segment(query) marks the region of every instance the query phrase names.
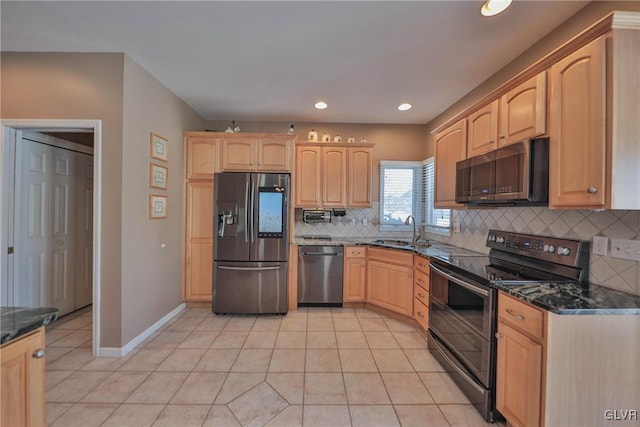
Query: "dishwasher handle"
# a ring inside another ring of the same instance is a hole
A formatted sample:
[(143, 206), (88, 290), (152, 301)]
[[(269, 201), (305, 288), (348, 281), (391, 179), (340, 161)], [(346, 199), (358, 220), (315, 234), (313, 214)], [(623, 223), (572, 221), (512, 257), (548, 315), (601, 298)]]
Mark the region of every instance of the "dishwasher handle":
[(330, 253), (320, 252), (303, 252), (303, 255), (325, 256), (339, 256), (340, 254), (341, 253), (334, 252)]

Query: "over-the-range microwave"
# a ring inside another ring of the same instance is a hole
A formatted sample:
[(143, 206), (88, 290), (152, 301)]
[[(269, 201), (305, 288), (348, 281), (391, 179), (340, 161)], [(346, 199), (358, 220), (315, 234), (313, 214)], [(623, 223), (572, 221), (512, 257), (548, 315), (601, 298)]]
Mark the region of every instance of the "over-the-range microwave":
[(456, 193), (455, 202), (470, 205), (548, 205), (549, 138), (536, 138), (525, 141), (514, 143), (481, 155), (457, 162), (456, 167)]

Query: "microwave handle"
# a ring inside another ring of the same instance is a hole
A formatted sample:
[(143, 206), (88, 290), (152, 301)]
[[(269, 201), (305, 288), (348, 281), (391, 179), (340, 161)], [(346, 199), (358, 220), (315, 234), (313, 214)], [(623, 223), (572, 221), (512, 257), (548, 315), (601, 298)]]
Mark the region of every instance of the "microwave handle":
[(488, 296), (490, 291), (478, 287), (463, 281), (457, 278), (452, 275), (445, 272), (439, 268), (438, 268), (432, 264), (430, 266), (431, 271), (435, 271), (436, 273), (441, 275), (447, 279), (459, 285), (476, 294), (479, 294), (483, 296)]

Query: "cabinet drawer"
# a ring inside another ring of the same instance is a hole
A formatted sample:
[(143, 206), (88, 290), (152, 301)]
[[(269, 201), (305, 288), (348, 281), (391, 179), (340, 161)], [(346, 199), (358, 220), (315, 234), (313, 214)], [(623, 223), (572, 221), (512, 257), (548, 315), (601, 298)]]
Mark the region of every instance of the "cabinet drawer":
[(413, 267), (413, 253), (397, 250), (386, 249), (372, 248), (368, 248), (368, 257), (371, 259), (376, 259), (382, 261), (386, 263), (392, 263), (404, 265)]
[(416, 298), (414, 301), (414, 317), (418, 322), (423, 329), (428, 330), (428, 319), (429, 317), (428, 306), (424, 304), (420, 300)]
[(498, 301), (498, 318), (516, 329), (534, 338), (542, 339), (544, 335), (544, 312), (539, 309), (514, 298), (500, 291)]
[(364, 258), (366, 255), (366, 247), (362, 246), (351, 246), (349, 247), (345, 247), (344, 250), (344, 254), (346, 258)]
[(421, 287), (419, 286), (414, 286), (414, 295), (415, 299), (420, 301), (421, 302), (426, 306), (430, 305), (429, 304), (429, 295), (427, 291)]
[(429, 259), (418, 255), (414, 255), (414, 267), (419, 270), (428, 275), (430, 271), (429, 268)]
[(422, 288), (426, 291), (428, 292), (430, 290), (429, 285), (429, 276), (423, 272), (417, 269), (414, 269), (414, 284)]

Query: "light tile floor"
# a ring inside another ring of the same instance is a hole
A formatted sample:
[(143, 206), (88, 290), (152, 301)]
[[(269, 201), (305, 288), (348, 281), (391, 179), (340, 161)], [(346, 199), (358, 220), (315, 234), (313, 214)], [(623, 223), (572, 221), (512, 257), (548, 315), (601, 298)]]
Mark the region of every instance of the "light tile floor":
[(412, 326), (364, 309), (307, 308), (281, 316), (216, 316), (208, 309), (191, 308), (183, 311), (124, 358), (93, 358), (91, 354), (91, 312), (89, 308), (57, 320), (47, 328), (47, 424), (54, 427), (127, 426), (368, 426), (488, 426), (427, 350), (425, 336)]

